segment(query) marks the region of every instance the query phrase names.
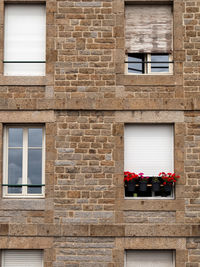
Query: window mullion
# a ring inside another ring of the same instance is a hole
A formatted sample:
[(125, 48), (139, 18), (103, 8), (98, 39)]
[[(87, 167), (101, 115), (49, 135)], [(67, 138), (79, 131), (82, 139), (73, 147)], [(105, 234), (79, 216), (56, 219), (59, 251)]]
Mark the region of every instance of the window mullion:
[[(22, 184), (26, 184), (28, 183), (27, 181), (27, 177), (28, 161), (28, 128), (23, 128), (23, 171), (22, 180)], [(23, 186), (22, 189), (22, 193), (23, 195), (27, 195), (27, 186)]]
[[(5, 127), (4, 132), (4, 148), (5, 154), (4, 152), (5, 162), (3, 168), (4, 168), (4, 172), (2, 173), (5, 173), (5, 183), (8, 184), (8, 151), (9, 153), (8, 144), (8, 129), (9, 128)], [(7, 194), (8, 194), (8, 186), (4, 187), (3, 186), (4, 193)]]
[[(42, 131), (43, 136), (42, 137), (42, 184), (45, 184), (45, 128), (43, 128)], [(45, 190), (44, 186), (42, 186), (42, 193), (44, 196), (44, 190)]]
[(151, 61), (151, 54), (147, 54), (147, 60), (148, 64), (147, 62), (146, 65), (147, 70), (146, 73), (149, 74), (151, 73), (151, 63), (149, 63)]

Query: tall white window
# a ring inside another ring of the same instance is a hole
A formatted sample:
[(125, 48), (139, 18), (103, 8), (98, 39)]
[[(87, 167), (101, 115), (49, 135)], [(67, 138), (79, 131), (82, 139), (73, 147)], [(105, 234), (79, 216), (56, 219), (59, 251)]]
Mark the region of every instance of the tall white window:
[(2, 267), (43, 267), (43, 254), (42, 250), (3, 250), (2, 257)]
[(44, 173), (45, 151), (45, 140), (44, 127), (40, 126), (23, 126), (18, 125), (14, 126), (5, 126), (4, 131), (4, 153), (3, 188), (4, 196), (15, 196), (13, 197), (22, 196), (31, 196), (31, 197), (44, 195)]
[(5, 7), (5, 21), (4, 44), (4, 75), (21, 76), (45, 76), (45, 58), (46, 36), (46, 11), (44, 5), (36, 4), (6, 4)]
[(165, 250), (127, 250), (126, 253), (125, 263), (125, 267), (175, 267), (175, 264), (174, 255), (173, 251)]
[(125, 171), (129, 171), (137, 173), (143, 173), (147, 176), (157, 176), (161, 171), (168, 172), (173, 172), (174, 168), (174, 134), (173, 125), (163, 124), (127, 124), (125, 127), (125, 134), (124, 141), (125, 139), (124, 165)]

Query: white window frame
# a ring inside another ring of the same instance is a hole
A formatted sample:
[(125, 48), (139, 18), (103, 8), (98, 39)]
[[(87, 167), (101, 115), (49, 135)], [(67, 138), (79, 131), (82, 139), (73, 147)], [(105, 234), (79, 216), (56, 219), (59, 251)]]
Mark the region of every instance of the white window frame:
[[(169, 72), (151, 72), (151, 63), (145, 63), (144, 69), (145, 67), (145, 72), (140, 74), (138, 73), (132, 73), (128, 72), (128, 65), (129, 63), (125, 63), (125, 74), (128, 75), (173, 75), (173, 64), (174, 63), (169, 63)], [(144, 53), (145, 56), (144, 57), (145, 61), (151, 61), (151, 54), (149, 53)], [(172, 54), (168, 54), (169, 56), (169, 62), (170, 62), (174, 59), (173, 58)], [(126, 62), (128, 61), (128, 55), (127, 53), (125, 58)], [(161, 52), (160, 54), (162, 54)], [(163, 54), (164, 56), (164, 53)]]
[[(152, 195), (149, 197), (143, 197), (145, 196), (141, 197), (135, 196), (131, 197), (125, 196), (125, 187), (124, 190), (124, 199), (141, 199), (145, 200), (152, 199), (150, 200), (155, 199), (157, 200), (162, 199), (162, 200), (169, 199), (167, 200), (171, 199), (175, 199), (175, 185), (173, 186), (172, 187), (171, 195), (165, 197), (159, 196), (155, 196), (155, 194), (152, 190), (151, 193)], [(131, 125), (150, 125), (153, 123), (143, 123), (139, 124), (135, 123), (131, 123)], [(125, 124), (124, 125), (124, 138), (125, 136), (125, 131), (126, 125), (129, 125), (129, 123)], [(173, 127), (173, 149), (174, 147), (174, 126)], [(156, 125), (158, 126), (163, 124), (161, 123), (157, 123), (159, 124), (154, 124), (152, 125)], [(124, 139), (124, 154), (125, 152), (125, 137)], [(174, 168), (174, 161), (173, 163), (173, 170)], [(146, 174), (146, 176), (151, 176), (147, 174)], [(173, 125), (174, 124), (167, 124), (169, 125)], [(129, 170), (123, 170), (126, 171), (131, 171)], [(161, 169), (160, 171), (162, 171)], [(124, 159), (125, 161), (125, 158)]]
[[(172, 258), (173, 264), (172, 262), (172, 267), (175, 267), (176, 263), (176, 252), (174, 250), (166, 249), (166, 251), (171, 251), (172, 253)], [(124, 250), (124, 267), (127, 267), (127, 251), (131, 251), (129, 250), (135, 251), (139, 251), (136, 249), (128, 249)], [(151, 249), (151, 250), (144, 249), (142, 250), (138, 250), (141, 251), (150, 251), (148, 252), (153, 251), (159, 251), (157, 252), (161, 251), (165, 251), (161, 249), (157, 250), (153, 249), (155, 250)]]
[[(36, 251), (41, 252), (42, 256), (41, 265), (41, 267), (44, 267), (44, 252), (43, 250), (33, 249), (28, 250), (26, 249), (27, 250), (23, 249), (17, 249), (14, 251), (19, 252), (32, 251)], [(6, 267), (5, 264), (5, 255), (6, 251), (9, 251), (9, 249), (6, 249), (2, 250), (1, 265), (2, 267)], [(10, 251), (13, 251), (13, 249), (10, 249)]]
[(3, 148), (3, 184), (8, 184), (8, 129), (11, 128), (22, 128), (23, 130), (23, 139), (22, 160), (22, 184), (28, 184), (27, 174), (28, 168), (28, 129), (33, 128), (41, 128), (43, 133), (42, 140), (42, 182), (43, 186), (41, 186), (41, 193), (39, 194), (28, 194), (28, 186), (22, 186), (22, 193), (16, 194), (12, 193), (8, 193), (8, 187), (10, 186), (3, 186), (3, 195), (4, 197), (15, 198), (43, 198), (45, 194), (45, 185), (44, 187), (45, 181), (45, 129), (44, 125), (32, 125), (34, 124), (28, 125), (23, 125), (19, 124), (11, 125), (10, 124), (4, 126)]

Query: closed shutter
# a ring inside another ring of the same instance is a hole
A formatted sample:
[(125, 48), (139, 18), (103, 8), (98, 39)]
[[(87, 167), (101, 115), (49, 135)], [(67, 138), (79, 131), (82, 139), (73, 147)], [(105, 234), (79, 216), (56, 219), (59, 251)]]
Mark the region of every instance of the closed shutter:
[(3, 266), (1, 267), (42, 267), (43, 265), (43, 255), (42, 250), (4, 250), (3, 253)]
[(174, 168), (174, 144), (173, 125), (141, 124), (131, 124), (125, 126), (125, 134), (124, 141), (125, 139), (124, 158), (124, 165), (125, 171), (131, 171), (137, 173), (143, 172), (147, 176), (158, 176), (159, 172), (163, 171), (166, 172), (173, 172)]
[(173, 252), (171, 251), (138, 251), (128, 250), (126, 254), (126, 267), (173, 267)]
[(173, 21), (172, 14), (172, 7), (168, 5), (127, 5), (125, 9), (126, 23), (125, 35), (126, 43), (126, 53), (136, 53), (140, 52), (145, 53), (170, 53), (172, 50), (172, 25)]
[[(9, 4), (5, 6), (5, 28), (4, 32), (5, 37), (4, 50), (4, 61), (45, 61), (45, 49), (46, 43), (45, 39), (46, 33), (45, 34), (46, 24), (46, 13), (44, 5), (30, 4), (23, 5), (21, 4)], [(4, 74), (7, 75), (20, 75), (18, 76), (28, 75), (32, 76), (37, 75), (45, 75), (45, 63), (4, 63)]]

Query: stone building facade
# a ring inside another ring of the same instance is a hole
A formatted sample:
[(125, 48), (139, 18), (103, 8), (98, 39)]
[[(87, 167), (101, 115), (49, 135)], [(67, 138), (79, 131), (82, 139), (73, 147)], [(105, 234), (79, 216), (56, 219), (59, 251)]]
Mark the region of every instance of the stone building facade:
[[(4, 197), (2, 191), (0, 199), (0, 247), (2, 251), (12, 249), (39, 249), (43, 251), (44, 267), (124, 267), (124, 255), (127, 250), (166, 250), (175, 252), (175, 267), (200, 267), (200, 141), (200, 0), (194, 0), (36, 0), (0, 0), (0, 148), (0, 165), (1, 181), (3, 185), (3, 132), (5, 125), (43, 125), (45, 129), (46, 146), (45, 151), (45, 198), (20, 197), (12, 198)], [(182, 176), (176, 186), (174, 199), (124, 199), (123, 173), (124, 169), (124, 125), (129, 123), (161, 124), (165, 123), (174, 125), (174, 170)], [(173, 8), (173, 75), (126, 75), (124, 70), (125, 50), (125, 4), (170, 4)], [(4, 9), (7, 4), (46, 4), (46, 76), (4, 76)]]

